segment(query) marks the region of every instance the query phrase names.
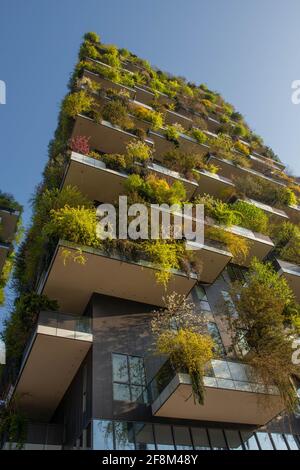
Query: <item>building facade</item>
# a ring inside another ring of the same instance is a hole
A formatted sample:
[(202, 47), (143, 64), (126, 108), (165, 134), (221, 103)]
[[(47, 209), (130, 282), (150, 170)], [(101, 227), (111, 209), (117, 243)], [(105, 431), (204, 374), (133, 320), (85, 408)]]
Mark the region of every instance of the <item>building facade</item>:
[[(12, 366), (2, 381), (2, 396), (8, 406), (15, 401), (27, 424), (22, 446), (26, 449), (156, 449), (160, 450), (261, 449), (300, 450), (300, 428), (297, 415), (287, 415), (277, 387), (267, 390), (250, 375), (248, 366), (231, 354), (231, 340), (221, 307), (229, 299), (231, 283), (245, 279), (253, 257), (263, 262), (270, 259), (279, 276), (283, 276), (299, 301), (300, 269), (282, 249), (296, 237), (281, 244), (283, 240), (245, 225), (233, 223), (225, 226), (222, 240), (212, 234), (218, 224), (210, 212), (205, 220), (205, 238), (203, 246), (194, 253), (194, 263), (186, 270), (184, 263), (167, 266), (171, 274), (165, 283), (160, 283), (157, 259), (142, 255), (141, 250), (115, 242), (112, 248), (98, 245), (85, 222), (101, 203), (116, 203), (120, 195), (132, 195), (132, 175), (137, 175), (147, 202), (160, 202), (152, 184), (164, 184), (166, 199), (171, 194), (181, 202), (209, 196), (238, 211), (248, 204), (268, 224), (298, 226), (300, 214), (298, 183), (285, 174), (283, 165), (248, 128), (238, 113), (215, 93), (152, 69), (148, 64), (125, 50), (103, 45), (94, 34), (88, 33), (80, 50), (80, 59), (70, 83), (70, 93), (64, 101), (55, 138), (50, 147), (49, 161), (36, 199), (33, 226), (20, 250), (17, 262), (17, 277), (20, 297), (32, 294), (58, 302), (49, 309), (42, 302), (34, 309), (21, 354), (10, 357)], [(204, 377), (205, 397), (203, 406), (194, 402), (190, 375), (173, 370), (168, 361), (154, 352), (151, 321), (156, 310), (164, 307), (165, 297), (174, 291), (191, 299), (195, 306), (195, 314), (207, 318), (207, 329), (219, 351)], [(3, 448), (13, 448), (18, 444), (3, 435)], [(33, 255), (34, 244), (42, 232), (38, 255)], [(29, 260), (36, 263), (28, 274)]]

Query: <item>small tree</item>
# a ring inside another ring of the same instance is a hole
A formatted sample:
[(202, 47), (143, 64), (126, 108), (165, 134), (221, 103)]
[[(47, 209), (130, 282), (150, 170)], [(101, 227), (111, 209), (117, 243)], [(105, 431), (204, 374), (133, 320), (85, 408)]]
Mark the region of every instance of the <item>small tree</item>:
[(166, 309), (155, 313), (151, 326), (155, 339), (156, 353), (160, 355), (168, 355), (172, 368), (177, 372), (185, 372), (189, 374), (191, 379), (194, 399), (200, 404), (204, 404), (204, 387), (203, 378), (205, 366), (209, 360), (213, 359), (213, 352), (214, 342), (207, 333), (206, 321), (205, 316), (196, 313), (195, 305), (184, 296), (174, 292), (165, 299)]

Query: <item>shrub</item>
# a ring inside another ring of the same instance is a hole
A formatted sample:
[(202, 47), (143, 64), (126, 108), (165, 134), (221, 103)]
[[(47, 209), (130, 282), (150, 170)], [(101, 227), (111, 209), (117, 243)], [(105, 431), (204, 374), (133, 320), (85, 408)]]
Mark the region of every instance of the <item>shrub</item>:
[(125, 183), (125, 188), (128, 194), (140, 196), (143, 199), (151, 203), (166, 204), (172, 205), (173, 204), (181, 204), (186, 198), (186, 192), (183, 184), (179, 181), (174, 182), (170, 187), (166, 180), (158, 178), (151, 174), (147, 176), (145, 180), (135, 173), (134, 175), (129, 176)]
[(192, 136), (196, 139), (199, 144), (203, 144), (207, 141), (207, 137), (206, 134), (199, 129), (195, 128), (193, 128), (191, 132)]
[(74, 136), (69, 142), (69, 147), (70, 147), (72, 151), (85, 155), (89, 155), (90, 150), (89, 141), (90, 137), (82, 136), (77, 135), (79, 136)]
[(83, 206), (73, 207), (66, 205), (62, 208), (58, 209), (52, 209), (50, 212), (50, 220), (45, 225), (43, 229), (44, 233), (48, 236), (62, 239), (82, 245), (96, 248), (100, 246), (100, 240), (97, 236), (97, 221), (95, 209), (90, 209)]
[(211, 216), (217, 223), (222, 224), (228, 226), (234, 225), (237, 220), (238, 212), (235, 210), (228, 204), (224, 202), (209, 195), (207, 195), (197, 198), (195, 202), (199, 204), (204, 204), (205, 210), (205, 214)]
[(182, 243), (171, 240), (166, 240), (158, 239), (160, 240), (149, 241), (145, 241), (142, 245), (145, 252), (149, 257), (151, 261), (159, 267), (159, 269), (155, 274), (158, 283), (159, 283), (166, 287), (169, 281), (172, 274), (171, 270), (180, 268), (181, 259), (184, 255), (184, 248)]
[(250, 148), (246, 145), (239, 141), (238, 141), (234, 144), (234, 148), (239, 152), (247, 156), (250, 154)]
[(89, 32), (84, 35), (84, 40), (92, 42), (98, 44), (100, 43), (100, 37), (97, 33), (93, 32)]
[(269, 219), (263, 210), (259, 208), (252, 204), (245, 201), (238, 201), (232, 206), (236, 212), (236, 219), (235, 224), (240, 225), (244, 227), (259, 233), (267, 235), (269, 231)]
[(99, 155), (99, 159), (103, 161), (107, 166), (109, 168), (116, 171), (123, 171), (127, 169), (126, 159), (124, 155), (118, 154), (106, 154), (102, 155)]
[(168, 356), (171, 364), (175, 371), (189, 373), (191, 380), (194, 400), (203, 406), (204, 402), (204, 386), (203, 379), (205, 366), (213, 357), (213, 348), (214, 344), (212, 339), (209, 335), (205, 335), (191, 331), (187, 329), (179, 329), (179, 331), (168, 330), (161, 333), (157, 340), (157, 353)]
[(247, 257), (250, 249), (251, 243), (248, 239), (241, 237), (230, 232), (224, 230), (220, 227), (210, 227), (206, 229), (206, 234), (208, 238), (219, 242), (227, 246), (228, 250), (233, 256), (233, 261), (238, 264), (243, 264)]
[(129, 118), (128, 114), (128, 110), (127, 106), (123, 104), (120, 100), (112, 100), (104, 106), (102, 111), (103, 119), (108, 121), (112, 124), (117, 125), (124, 129), (131, 129), (133, 126), (133, 121)]
[(204, 104), (205, 109), (210, 113), (214, 111), (215, 107), (213, 103), (210, 101), (206, 99), (202, 99), (201, 102), (203, 106)]
[(95, 103), (94, 98), (85, 91), (81, 89), (81, 91), (69, 94), (64, 100), (62, 108), (64, 113), (69, 117), (75, 118), (79, 114), (88, 113), (92, 110)]
[(81, 60), (84, 60), (85, 58), (100, 59), (100, 54), (97, 48), (89, 41), (85, 41), (81, 46), (80, 49), (79, 56)]
[(288, 187), (284, 187), (280, 189), (279, 194), (279, 202), (286, 206), (297, 205), (298, 202), (295, 193)]
[(140, 140), (136, 140), (128, 143), (126, 147), (126, 154), (130, 162), (131, 161), (139, 161), (143, 162), (148, 160), (151, 158), (152, 154), (152, 149), (144, 142)]
[(281, 224), (273, 226), (272, 233), (272, 238), (276, 246), (275, 253), (282, 259), (293, 263), (300, 264), (300, 228), (290, 222), (285, 222)]
[(165, 135), (167, 139), (168, 140), (172, 142), (176, 145), (179, 145), (179, 140), (180, 134), (184, 132), (184, 128), (179, 124), (175, 124), (171, 125), (167, 125), (165, 129)]
[(18, 203), (16, 201), (12, 195), (8, 193), (5, 193), (0, 190), (0, 205), (1, 207), (13, 209), (21, 211), (22, 210), (22, 206)]
[(248, 134), (248, 132), (246, 128), (241, 124), (234, 126), (232, 130), (232, 134), (235, 136), (242, 137), (246, 137)]
[(132, 107), (132, 109), (133, 114), (139, 119), (144, 120), (150, 123), (151, 123), (153, 130), (157, 130), (163, 126), (163, 116), (162, 114), (152, 110), (150, 110), (142, 106), (136, 106)]

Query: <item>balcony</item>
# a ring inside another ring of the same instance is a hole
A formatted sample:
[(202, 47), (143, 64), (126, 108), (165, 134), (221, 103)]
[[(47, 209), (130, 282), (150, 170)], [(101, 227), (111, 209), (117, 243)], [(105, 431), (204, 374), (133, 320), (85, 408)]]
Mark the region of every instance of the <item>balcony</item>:
[(173, 101), (170, 97), (165, 94), (158, 91), (154, 93), (152, 89), (150, 87), (144, 86), (139, 86), (135, 85), (136, 98), (138, 102), (139, 101), (148, 105), (151, 105), (154, 100), (155, 102), (158, 98), (158, 100), (161, 104), (165, 104), (170, 105)]
[[(154, 155), (156, 160), (163, 162), (163, 155), (167, 152), (174, 150), (174, 143), (166, 138), (163, 132), (163, 130), (155, 132), (150, 130), (149, 132), (149, 136), (154, 143), (155, 149)], [(205, 155), (209, 152), (209, 147), (205, 144), (200, 144), (193, 138), (185, 134), (179, 134), (179, 147), (182, 152), (187, 153), (193, 153), (201, 155)]]
[(300, 223), (300, 205), (289, 205), (291, 206), (287, 206), (285, 209), (291, 221), (296, 224)]
[[(124, 92), (128, 93), (131, 99), (134, 99), (135, 95), (135, 90), (132, 88), (126, 86), (119, 83), (116, 83), (110, 80), (106, 79), (95, 73), (87, 70), (85, 70), (83, 76), (92, 80), (99, 84), (101, 87), (101, 89), (105, 90), (112, 89), (117, 91), (118, 92)], [(102, 66), (109, 67), (109, 66), (105, 64), (101, 64), (104, 65)]]
[(265, 175), (251, 168), (245, 168), (235, 164), (229, 160), (224, 159), (217, 157), (211, 154), (208, 159), (208, 163), (212, 163), (219, 167), (219, 174), (231, 180), (235, 178), (244, 177), (248, 174), (249, 175), (253, 175), (262, 178), (280, 186), (285, 186), (285, 184), (275, 179)]
[(36, 328), (24, 351), (22, 363), (19, 374), (13, 393), (18, 394), (20, 407), (27, 414), (30, 419), (41, 421), (48, 421), (51, 417), (59, 404), (89, 349), (93, 340), (91, 328), (91, 319), (87, 317), (81, 317), (55, 312), (40, 312)]
[(11, 244), (5, 242), (1, 242), (0, 240), (0, 275), (1, 273), (3, 268), (7, 257), (11, 250)]
[(285, 169), (285, 165), (270, 158), (264, 156), (256, 152), (252, 152), (252, 155), (250, 155), (250, 159), (252, 160), (253, 164), (254, 167), (260, 170), (266, 169), (266, 167), (280, 169), (278, 170), (283, 170)]
[(0, 206), (0, 239), (4, 240), (8, 242), (13, 240), (14, 238), (19, 217), (20, 217), (20, 212), (16, 210), (3, 207)]
[[(118, 154), (125, 153), (127, 144), (131, 141), (139, 139), (135, 135), (123, 130), (118, 126), (114, 125), (107, 121), (102, 120), (101, 123), (97, 123), (88, 117), (79, 114), (76, 118), (73, 130), (72, 137), (79, 136), (85, 136), (90, 137), (90, 147), (98, 150), (104, 153), (114, 153)], [(144, 140), (148, 145), (152, 146), (153, 142), (149, 139)]]
[[(159, 268), (151, 262), (142, 260), (132, 261), (127, 258), (117, 254), (106, 254), (103, 250), (78, 246), (65, 241), (59, 241), (48, 270), (41, 279), (38, 292), (46, 295), (57, 300), (61, 308), (65, 311), (69, 311), (75, 314), (82, 314), (91, 296), (94, 292), (158, 306), (164, 306), (163, 298), (174, 291), (187, 296), (196, 283), (197, 277), (193, 272), (188, 276), (183, 271), (173, 270), (172, 274), (166, 289), (156, 281), (155, 274)], [(83, 265), (72, 261), (64, 263), (63, 253), (66, 249), (75, 254), (81, 249), (87, 261)]]
[(255, 200), (246, 198), (245, 201), (253, 205), (258, 208), (262, 209), (265, 213), (275, 221), (277, 222), (281, 222), (285, 221), (289, 219), (288, 215), (282, 210), (268, 205)]
[(229, 179), (214, 173), (208, 171), (203, 169), (204, 170), (193, 170), (200, 178), (198, 182), (198, 186), (196, 190), (195, 196), (202, 196), (208, 194), (221, 199), (227, 198), (226, 191), (231, 188), (234, 188), (234, 184)]
[(300, 302), (300, 266), (293, 263), (278, 259), (274, 259), (274, 264), (279, 274), (283, 276), (286, 280), (293, 292), (298, 302)]
[[(49, 423), (35, 423), (29, 422), (27, 426), (25, 442), (21, 450), (62, 450), (63, 436), (63, 426), (59, 424)], [(17, 443), (13, 443), (5, 442), (2, 448), (4, 450), (13, 450), (17, 448)]]
[[(204, 404), (202, 405), (194, 402), (190, 376), (185, 373), (176, 373), (167, 361), (148, 386), (152, 404), (152, 412), (154, 416), (175, 419), (197, 420), (258, 425), (264, 425), (283, 411), (284, 407), (277, 388), (273, 386), (268, 388), (254, 379), (253, 371), (246, 364), (225, 360), (212, 360), (204, 378), (205, 391)], [(268, 396), (268, 403), (264, 402)]]
[[(107, 168), (106, 164), (102, 161), (78, 153), (72, 152), (70, 158), (63, 180), (62, 187), (69, 185), (77, 186), (89, 199), (101, 202), (113, 203), (117, 201), (119, 196), (125, 194), (124, 183), (128, 176), (128, 174)], [(155, 174), (159, 178), (167, 180), (169, 184), (179, 181), (183, 183), (188, 199), (192, 198), (197, 187), (197, 183), (181, 177), (179, 173), (168, 169), (160, 165), (153, 163), (149, 163), (146, 167), (150, 172)]]
[(274, 247), (272, 240), (267, 236), (253, 231), (243, 227), (234, 225), (228, 227), (221, 225), (217, 225), (214, 220), (207, 216), (206, 221), (206, 228), (213, 227), (220, 228), (223, 230), (245, 239), (249, 242), (249, 250), (245, 260), (241, 261), (233, 258), (232, 262), (238, 264), (248, 267), (250, 266), (251, 260), (255, 257), (262, 261), (269, 253)]
[(225, 246), (218, 242), (209, 239), (205, 239), (204, 245), (200, 245), (195, 242), (189, 241), (186, 244), (187, 248), (195, 250), (194, 253), (194, 259), (197, 264), (198, 278), (200, 282), (210, 284), (214, 282), (221, 273), (232, 258), (232, 254), (227, 250)]
[(192, 119), (177, 112), (169, 110), (167, 110), (166, 113), (165, 120), (166, 124), (171, 125), (178, 123), (184, 127), (184, 129), (188, 130), (192, 128), (193, 126), (193, 121)]

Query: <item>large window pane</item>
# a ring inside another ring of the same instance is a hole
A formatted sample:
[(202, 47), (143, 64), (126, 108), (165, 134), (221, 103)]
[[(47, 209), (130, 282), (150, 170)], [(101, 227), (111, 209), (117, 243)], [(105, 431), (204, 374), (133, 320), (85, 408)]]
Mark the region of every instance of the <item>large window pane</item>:
[(139, 450), (155, 450), (155, 445), (152, 424), (139, 423), (135, 423), (134, 427), (135, 429), (135, 435), (136, 449)]
[(116, 382), (120, 382), (127, 383), (129, 382), (129, 378), (127, 361), (127, 357), (126, 355), (118, 354), (114, 354), (112, 355), (113, 363), (113, 381)]
[(144, 387), (140, 386), (134, 386), (131, 386), (131, 400), (133, 401), (137, 401), (140, 403), (147, 403), (146, 396), (146, 391)]
[(214, 450), (226, 450), (227, 448), (223, 432), (221, 429), (208, 429), (211, 445), (213, 449)]
[(299, 450), (299, 447), (294, 436), (291, 434), (285, 434), (285, 437), (288, 443), (290, 450)]
[(185, 427), (177, 426), (173, 426), (173, 430), (175, 443), (177, 451), (178, 450), (188, 450), (193, 449), (189, 428)]
[(260, 446), (262, 450), (272, 450), (274, 449), (272, 443), (268, 434), (266, 433), (261, 432), (257, 432), (256, 435), (258, 439)]
[(135, 449), (134, 438), (134, 427), (133, 423), (125, 422), (115, 422), (114, 429), (115, 427), (115, 441), (116, 449), (119, 450), (133, 450)]
[(278, 433), (271, 433), (272, 439), (276, 449), (279, 450), (288, 450), (287, 444), (286, 443), (284, 439), (282, 434)]
[(93, 420), (93, 450), (114, 450), (113, 441), (113, 425), (112, 421), (98, 420)]
[(130, 390), (130, 389), (129, 385), (125, 384), (115, 383), (113, 385), (113, 399), (117, 401), (131, 401)]
[(241, 433), (242, 439), (243, 442), (246, 450), (259, 450), (258, 444), (256, 439), (253, 433), (249, 432), (250, 433), (242, 431)]
[(225, 430), (225, 433), (229, 449), (232, 450), (243, 450), (243, 445), (242, 447), (240, 436), (238, 431), (236, 430)]
[(210, 450), (210, 446), (207, 433), (207, 430), (203, 428), (191, 428), (192, 436), (194, 447), (197, 450)]
[(157, 445), (157, 449), (162, 450), (174, 450), (174, 446), (172, 434), (171, 430), (171, 426), (167, 425), (155, 425), (155, 437)]
[(139, 357), (129, 356), (130, 377), (131, 384), (136, 385), (145, 385), (144, 365), (143, 358)]

